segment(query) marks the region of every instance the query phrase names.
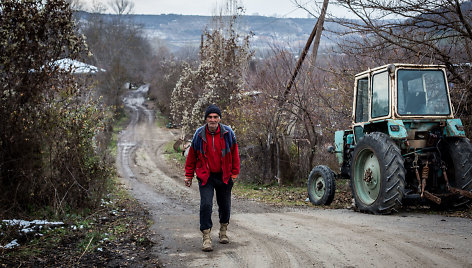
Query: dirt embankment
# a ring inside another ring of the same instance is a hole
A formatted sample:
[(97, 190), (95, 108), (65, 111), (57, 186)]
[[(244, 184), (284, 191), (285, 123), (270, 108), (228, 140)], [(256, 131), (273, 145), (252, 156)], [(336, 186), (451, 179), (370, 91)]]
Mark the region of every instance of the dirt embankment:
[[(199, 267), (203, 266), (220, 267), (325, 267), (329, 266), (354, 267), (378, 266), (395, 267), (399, 266), (416, 267), (472, 267), (472, 221), (468, 219), (411, 213), (403, 213), (387, 216), (366, 215), (348, 210), (326, 210), (314, 208), (277, 208), (241, 199), (233, 199), (232, 215), (229, 227), (230, 244), (224, 245), (217, 244), (217, 230), (212, 233), (215, 251), (208, 253), (202, 252), (198, 220), (199, 206), (199, 197), (198, 188), (195, 184), (190, 188), (185, 187), (183, 181), (183, 171), (167, 163), (162, 154), (164, 144), (176, 138), (178, 131), (155, 127), (153, 120), (153, 113), (143, 105), (146, 86), (130, 93), (125, 100), (126, 105), (132, 112), (131, 123), (121, 136), (117, 163), (124, 182), (132, 193), (151, 213), (154, 223), (152, 228), (155, 233), (153, 239), (156, 244), (153, 251), (165, 267)], [(217, 207), (214, 207), (214, 224), (218, 228)]]

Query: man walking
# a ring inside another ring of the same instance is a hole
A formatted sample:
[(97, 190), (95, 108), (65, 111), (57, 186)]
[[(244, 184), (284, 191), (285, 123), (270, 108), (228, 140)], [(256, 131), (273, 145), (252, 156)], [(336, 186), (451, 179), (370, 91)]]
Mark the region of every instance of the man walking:
[(238, 149), (235, 135), (230, 127), (220, 123), (221, 119), (221, 111), (216, 105), (210, 105), (206, 110), (204, 119), (206, 124), (196, 130), (188, 154), (185, 166), (185, 185), (190, 187), (195, 172), (198, 180), (200, 195), (200, 229), (203, 234), (203, 251), (213, 251), (210, 234), (212, 226), (211, 214), (212, 214), (213, 198), (215, 191), (218, 207), (220, 227), (219, 236), (219, 242), (223, 244), (230, 243), (226, 233), (230, 218), (231, 200), (231, 190), (233, 185), (233, 181), (239, 173), (240, 165)]

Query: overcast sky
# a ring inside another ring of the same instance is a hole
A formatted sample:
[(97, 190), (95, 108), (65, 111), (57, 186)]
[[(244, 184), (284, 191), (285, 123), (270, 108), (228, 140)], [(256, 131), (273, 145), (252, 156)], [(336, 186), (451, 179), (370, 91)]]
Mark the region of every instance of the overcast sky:
[[(171, 13), (175, 14), (192, 15), (215, 15), (216, 13), (217, 7), (221, 7), (227, 1), (223, 0), (134, 0), (134, 14), (167, 14)], [(292, 0), (240, 0), (239, 3), (241, 3), (246, 10), (245, 15), (256, 15), (284, 17), (298, 17), (307, 18), (308, 16), (307, 12), (297, 8)], [(299, 0), (300, 3), (306, 3), (309, 10), (316, 12), (316, 10), (312, 7), (321, 6), (322, 0)], [(332, 3), (327, 10), (338, 17), (344, 17), (347, 13), (339, 10), (339, 7), (335, 7)], [(93, 0), (82, 0), (90, 7)], [(108, 0), (103, 1), (97, 1), (99, 2), (108, 3)]]

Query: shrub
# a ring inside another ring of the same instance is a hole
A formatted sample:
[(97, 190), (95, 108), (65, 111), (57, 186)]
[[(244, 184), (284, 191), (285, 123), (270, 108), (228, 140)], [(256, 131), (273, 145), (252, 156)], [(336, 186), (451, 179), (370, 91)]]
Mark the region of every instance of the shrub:
[(67, 207), (91, 206), (99, 199), (105, 184), (105, 180), (111, 171), (100, 155), (96, 137), (103, 128), (106, 117), (105, 112), (96, 102), (89, 100), (89, 93), (71, 74), (62, 72), (53, 61), (66, 57), (76, 58), (86, 47), (80, 35), (76, 34), (71, 11), (66, 1), (56, 0), (35, 0), (25, 1), (14, 0), (0, 2), (0, 186), (0, 211), (11, 212), (33, 207), (47, 205), (53, 207), (57, 214)]

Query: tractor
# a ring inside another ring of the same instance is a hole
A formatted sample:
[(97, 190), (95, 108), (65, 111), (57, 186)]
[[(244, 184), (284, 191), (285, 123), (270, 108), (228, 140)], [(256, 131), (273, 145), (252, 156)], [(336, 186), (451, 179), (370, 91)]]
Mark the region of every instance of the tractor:
[(390, 214), (399, 211), (403, 204), (416, 200), (423, 201), (435, 207), (444, 209), (460, 207), (469, 203), (472, 198), (472, 145), (466, 137), (461, 120), (454, 117), (445, 68), (440, 65), (389, 64), (360, 73), (355, 76), (352, 122), (351, 129), (336, 131), (334, 146), (328, 147), (328, 151), (335, 154), (339, 163), (339, 172), (335, 173), (325, 165), (315, 166), (308, 177), (308, 193), (310, 201), (316, 205), (329, 205), (334, 198), (336, 178), (349, 178), (355, 207), (358, 211), (375, 214)]

